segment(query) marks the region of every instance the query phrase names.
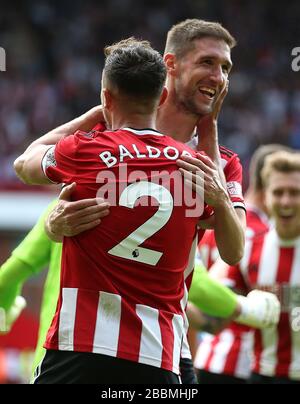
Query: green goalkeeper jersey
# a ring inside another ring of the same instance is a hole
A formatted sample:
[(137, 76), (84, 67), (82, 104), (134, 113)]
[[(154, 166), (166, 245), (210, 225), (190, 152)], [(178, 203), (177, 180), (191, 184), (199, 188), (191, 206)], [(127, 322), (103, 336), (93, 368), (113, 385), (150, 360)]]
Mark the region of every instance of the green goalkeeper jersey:
[[(13, 252), (11, 257), (3, 267), (3, 276), (5, 269), (8, 273), (11, 267), (18, 262), (24, 263), (30, 270), (32, 276), (38, 274), (48, 266), (49, 267), (47, 277), (45, 282), (41, 306), (39, 332), (38, 339), (33, 366), (33, 370), (41, 361), (45, 352), (43, 345), (55, 311), (59, 293), (61, 256), (62, 250), (62, 244), (53, 242), (48, 237), (44, 229), (44, 222), (45, 218), (55, 205), (57, 200), (50, 204), (45, 212), (25, 238)], [(0, 272), (0, 280), (2, 273), (2, 269)], [(5, 267), (7, 263), (9, 266)]]
[(237, 307), (237, 295), (231, 290), (209, 276), (207, 271), (204, 266), (197, 262), (195, 266), (191, 287), (190, 287), (188, 299), (204, 313), (210, 316), (215, 317), (228, 318), (233, 315)]

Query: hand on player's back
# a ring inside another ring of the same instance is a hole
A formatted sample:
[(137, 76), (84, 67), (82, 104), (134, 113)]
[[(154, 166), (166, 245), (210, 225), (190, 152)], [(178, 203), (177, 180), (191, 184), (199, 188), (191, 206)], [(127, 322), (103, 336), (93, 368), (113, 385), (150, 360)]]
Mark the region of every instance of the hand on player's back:
[(75, 236), (85, 231), (92, 229), (101, 223), (101, 219), (109, 214), (109, 204), (105, 202), (102, 198), (94, 198), (75, 201), (71, 201), (71, 195), (77, 185), (74, 183), (64, 187), (60, 195), (58, 204), (55, 207), (50, 213), (46, 222), (46, 228), (50, 237), (53, 235), (56, 242), (59, 237), (68, 237)]

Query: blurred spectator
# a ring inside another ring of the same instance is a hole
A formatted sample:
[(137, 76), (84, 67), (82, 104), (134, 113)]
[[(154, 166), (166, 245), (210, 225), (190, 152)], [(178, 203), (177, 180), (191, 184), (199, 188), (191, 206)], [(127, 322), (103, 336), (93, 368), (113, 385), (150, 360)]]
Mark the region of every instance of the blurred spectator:
[(246, 165), (252, 153), (260, 143), (279, 142), (300, 149), (300, 96), (299, 75), (291, 70), (291, 50), (300, 44), (296, 42), (300, 37), (298, 17), (300, 13), (300, 4), (298, 0), (290, 0), (288, 6), (284, 1), (275, 2), (268, 0), (246, 3), (240, 0), (234, 0), (229, 2), (185, 0), (146, 0), (142, 2), (131, 0), (73, 1), (27, 0), (21, 3), (3, 0), (0, 18), (0, 45), (7, 51), (7, 71), (0, 74), (0, 185), (18, 181), (12, 169), (12, 161), (35, 137), (72, 118), (99, 103), (100, 73), (103, 61), (103, 47), (122, 38), (134, 35), (148, 39), (161, 51), (167, 31), (172, 24), (187, 18), (199, 18), (219, 20), (238, 38), (238, 46), (233, 54), (234, 68), (230, 82), (230, 91), (220, 118), (220, 135), (222, 143), (238, 152)]

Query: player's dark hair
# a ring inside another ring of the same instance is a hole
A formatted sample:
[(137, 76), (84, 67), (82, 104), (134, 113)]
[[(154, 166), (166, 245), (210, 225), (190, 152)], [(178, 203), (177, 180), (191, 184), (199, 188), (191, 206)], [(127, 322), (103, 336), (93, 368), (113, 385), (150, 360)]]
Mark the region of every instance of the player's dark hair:
[(104, 69), (105, 78), (109, 83), (120, 91), (124, 95), (136, 100), (156, 101), (160, 97), (166, 78), (166, 68), (162, 57), (157, 51), (153, 49), (148, 41), (140, 41), (132, 38), (121, 41), (111, 46), (105, 48), (106, 59)]
[(207, 37), (210, 37), (222, 40), (231, 48), (236, 47), (236, 40), (220, 23), (196, 19), (188, 19), (173, 26), (169, 31), (167, 37), (166, 45), (164, 53), (173, 53), (179, 58), (183, 56), (194, 48), (194, 41), (200, 39)]

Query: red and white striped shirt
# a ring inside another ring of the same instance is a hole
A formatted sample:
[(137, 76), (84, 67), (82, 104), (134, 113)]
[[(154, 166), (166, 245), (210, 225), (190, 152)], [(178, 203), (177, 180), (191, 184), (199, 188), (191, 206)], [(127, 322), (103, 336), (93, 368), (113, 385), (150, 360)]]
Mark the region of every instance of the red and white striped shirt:
[[(115, 205), (111, 204), (110, 215), (103, 219), (101, 225), (92, 230), (64, 240), (61, 281), (61, 288), (57, 310), (48, 334), (45, 347), (49, 349), (99, 353), (163, 368), (178, 374), (181, 345), (184, 334), (184, 308), (186, 297), (183, 271), (192, 271), (194, 254), (190, 252), (192, 246), (196, 248), (196, 224), (200, 218), (187, 216), (186, 202), (175, 204), (175, 180), (166, 188), (170, 176), (179, 171), (175, 161), (182, 154), (196, 155), (186, 146), (153, 130), (136, 130), (128, 128), (118, 131), (94, 132), (86, 134), (80, 132), (61, 141), (46, 154), (43, 166), (47, 175), (52, 181), (69, 183), (75, 181), (77, 185), (74, 195), (75, 200), (99, 197), (99, 174), (108, 176), (109, 184), (123, 190)], [(165, 174), (161, 185), (154, 182), (160, 172)], [(205, 207), (205, 219), (211, 214), (211, 209)], [(120, 173), (126, 164), (126, 177), (122, 177)], [(143, 174), (143, 182), (132, 178), (138, 173), (139, 180)], [(157, 203), (149, 205), (149, 197)]]
[[(253, 344), (253, 331), (248, 327), (233, 322), (215, 337), (209, 334), (203, 334), (203, 338), (199, 346), (195, 359), (194, 366), (199, 369), (203, 369), (209, 372), (219, 374), (225, 374), (243, 379), (249, 378), (251, 371), (251, 364)], [(268, 220), (265, 214), (252, 206), (247, 205), (247, 238), (268, 230)], [(215, 240), (213, 231), (208, 231), (199, 244), (199, 255), (204, 264), (209, 268), (214, 264), (219, 255)], [(246, 293), (248, 289), (243, 277), (239, 271), (232, 271), (230, 267), (223, 284)]]
[(262, 235), (257, 236), (252, 239), (247, 241), (245, 255), (239, 266), (234, 268), (241, 271), (245, 280), (251, 289), (261, 289), (276, 293), (280, 300), (282, 305), (282, 310), (279, 324), (275, 327), (255, 331), (255, 361), (253, 371), (264, 376), (275, 377), (286, 377), (292, 379), (300, 380), (300, 332), (293, 322), (300, 306), (300, 237), (291, 241), (281, 240), (278, 236), (275, 229), (271, 229), (270, 231)]

